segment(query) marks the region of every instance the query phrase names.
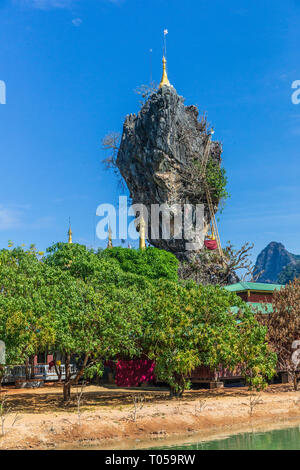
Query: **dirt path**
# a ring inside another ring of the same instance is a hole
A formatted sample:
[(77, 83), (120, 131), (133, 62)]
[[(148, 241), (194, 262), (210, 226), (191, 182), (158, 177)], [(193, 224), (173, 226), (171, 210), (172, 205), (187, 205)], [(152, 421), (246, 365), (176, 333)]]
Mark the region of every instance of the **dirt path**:
[[(89, 448), (94, 447), (110, 449), (137, 448), (162, 445), (162, 438), (166, 444), (212, 438), (255, 428), (273, 429), (300, 423), (300, 392), (293, 392), (289, 385), (278, 385), (270, 387), (261, 394), (259, 401), (254, 407), (252, 418), (250, 414), (250, 401), (249, 392), (243, 388), (236, 388), (220, 390), (203, 390), (186, 392), (182, 400), (168, 400), (168, 391), (161, 389), (152, 390), (148, 389), (124, 390), (117, 388), (98, 387), (92, 386), (85, 388), (79, 414), (77, 406), (76, 389), (73, 393), (72, 401), (67, 407), (61, 403), (61, 389), (56, 386), (33, 391), (9, 389), (6, 395), (7, 404), (12, 410), (6, 418), (4, 425), (5, 436), (0, 437), (0, 449), (44, 449), (67, 448)], [(0, 399), (5, 395), (2, 391)]]

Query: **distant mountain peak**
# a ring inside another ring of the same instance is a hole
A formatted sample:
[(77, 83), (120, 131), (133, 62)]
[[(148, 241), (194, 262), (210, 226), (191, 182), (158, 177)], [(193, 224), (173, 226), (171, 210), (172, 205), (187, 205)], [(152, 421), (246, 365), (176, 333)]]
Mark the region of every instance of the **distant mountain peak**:
[[(272, 241), (262, 251), (258, 256), (256, 262), (255, 269), (255, 273), (262, 273), (257, 280), (259, 282), (274, 283), (278, 282), (281, 274), (285, 268), (289, 267), (289, 272), (294, 272), (293, 267), (299, 263), (299, 256), (293, 254), (287, 251), (284, 245), (280, 242)], [(286, 282), (288, 282), (289, 278)]]
[(286, 249), (285, 248), (285, 246), (280, 242), (273, 241), (271, 242), (267, 245), (266, 249), (270, 247), (275, 247), (279, 249), (280, 248)]

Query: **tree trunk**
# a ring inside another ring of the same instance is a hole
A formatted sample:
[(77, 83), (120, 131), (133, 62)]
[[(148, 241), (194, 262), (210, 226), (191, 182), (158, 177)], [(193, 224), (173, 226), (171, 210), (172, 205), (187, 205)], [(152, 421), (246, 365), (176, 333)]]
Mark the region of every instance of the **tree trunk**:
[(58, 379), (58, 383), (61, 383), (62, 371), (61, 366), (57, 366), (56, 361), (57, 363), (57, 356), (56, 352), (54, 352), (53, 357), (54, 364), (56, 375), (57, 373)]
[(64, 383), (63, 388), (63, 396), (64, 402), (68, 402), (70, 400), (71, 396), (71, 384), (69, 383)]
[(183, 389), (179, 389), (174, 387), (170, 387), (170, 398), (176, 397), (177, 398), (181, 398), (183, 395), (184, 390)]
[(35, 378), (34, 367), (34, 361), (35, 357), (33, 354), (30, 358), (30, 371), (31, 371), (30, 375), (30, 379), (34, 379)]
[(2, 389), (2, 382), (5, 371), (5, 367), (2, 365), (0, 365), (0, 393)]
[(297, 391), (298, 389), (298, 385), (297, 376), (296, 372), (293, 377), (293, 383), (294, 391)]
[(25, 363), (25, 374), (26, 380), (29, 380), (30, 378), (29, 361), (29, 359), (27, 356)]
[(85, 355), (85, 356), (82, 367), (81, 368), (77, 373), (76, 377), (73, 379), (71, 379), (71, 375), (70, 366), (71, 354), (65, 355), (65, 362), (66, 376), (64, 384), (64, 401), (66, 401), (70, 400), (71, 396), (71, 386), (78, 383), (84, 372), (88, 362), (89, 358), (89, 353)]
[(175, 381), (177, 385), (178, 386), (170, 386), (170, 395), (171, 399), (173, 397), (181, 398), (183, 395), (185, 388), (185, 384), (184, 377), (180, 374), (175, 373), (174, 376)]
[(63, 394), (64, 400), (65, 402), (70, 400), (71, 396), (71, 390), (70, 375), (71, 377), (70, 368), (70, 354), (66, 354), (65, 357), (65, 380), (63, 388)]
[(88, 352), (85, 356), (81, 369), (78, 371), (76, 376), (71, 382), (71, 384), (78, 384), (79, 381), (81, 377), (82, 377), (88, 362), (89, 358), (89, 354)]

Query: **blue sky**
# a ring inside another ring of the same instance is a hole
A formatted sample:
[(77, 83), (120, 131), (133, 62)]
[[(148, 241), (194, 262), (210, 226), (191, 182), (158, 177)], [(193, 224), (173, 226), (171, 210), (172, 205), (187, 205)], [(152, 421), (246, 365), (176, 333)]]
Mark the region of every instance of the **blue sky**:
[(254, 256), (271, 240), (282, 241), (291, 252), (300, 253), (300, 210), (299, 205), (300, 183), (299, 147), (300, 135), (300, 105), (291, 104), (291, 83), (299, 78), (300, 5), (298, 0), (185, 0), (22, 0), (0, 0), (0, 80), (6, 81), (7, 103), (0, 106), (0, 145), (1, 167), (0, 208), (0, 247), (6, 247), (9, 238), (17, 244), (35, 243), (41, 250), (54, 242), (65, 240), (69, 216), (71, 217), (75, 241), (92, 246), (103, 245), (95, 236), (96, 208), (101, 203), (117, 203), (121, 191), (114, 176), (104, 171), (100, 162), (106, 156), (101, 149), (101, 138), (110, 131), (121, 131), (125, 114), (138, 111), (138, 97), (133, 91), (140, 85), (150, 81), (149, 50), (152, 49), (153, 77), (158, 82), (161, 74), (162, 30), (168, 28), (168, 63), (169, 79), (188, 104), (197, 104), (207, 115), (216, 132), (215, 137), (223, 142), (223, 162), (228, 174), (230, 198), (220, 219), (220, 233), (223, 241), (231, 240), (238, 247), (247, 240), (255, 243)]

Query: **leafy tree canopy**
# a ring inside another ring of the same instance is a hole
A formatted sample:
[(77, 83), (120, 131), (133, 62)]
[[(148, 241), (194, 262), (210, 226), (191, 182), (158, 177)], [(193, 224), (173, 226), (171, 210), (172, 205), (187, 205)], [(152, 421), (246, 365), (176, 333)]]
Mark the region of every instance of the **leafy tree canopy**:
[[(260, 388), (273, 373), (274, 355), (269, 352), (266, 342), (266, 329), (256, 321), (253, 314), (246, 304), (236, 295), (216, 286), (197, 286), (192, 280), (184, 286), (177, 283), (177, 265), (170, 254), (154, 249), (148, 249), (144, 252), (115, 248), (95, 253), (82, 245), (61, 243), (51, 247), (44, 258), (33, 248), (27, 251), (19, 248), (0, 251), (0, 336), (6, 343), (10, 362), (23, 361), (30, 355), (47, 350), (60, 352), (66, 367), (66, 377), (64, 385), (64, 398), (69, 399), (71, 386), (84, 374), (101, 373), (103, 360), (121, 357), (137, 357), (144, 354), (156, 361), (156, 373), (159, 379), (168, 383), (174, 393), (181, 393), (188, 384), (187, 377), (194, 368), (201, 365), (217, 370), (221, 367), (235, 368), (238, 364), (253, 387)], [(71, 373), (70, 365), (72, 357), (77, 357), (79, 369), (75, 377)]]
[(253, 313), (245, 303), (234, 294), (216, 286), (197, 286), (191, 282), (186, 288), (170, 283), (160, 282), (156, 294), (152, 296), (148, 316), (145, 320), (145, 348), (156, 363), (156, 373), (160, 379), (170, 384), (172, 391), (180, 395), (188, 384), (187, 378), (192, 370), (199, 366), (206, 366), (211, 369), (228, 368), (233, 369), (242, 364), (244, 377), (250, 379), (251, 386), (261, 387), (274, 372), (274, 356), (268, 350), (265, 339), (266, 331), (256, 320)]
[[(66, 377), (64, 387), (65, 400), (70, 396), (70, 387), (85, 373), (93, 374), (101, 372), (102, 360), (120, 355), (134, 356), (140, 353), (138, 337), (141, 338), (142, 330), (141, 315), (143, 303), (140, 292), (144, 295), (146, 291), (133, 287), (131, 289), (102, 282), (101, 288), (95, 288), (92, 275), (87, 276), (88, 270), (84, 270), (84, 277), (92, 282), (85, 282), (80, 278), (78, 269), (84, 269), (75, 255), (72, 263), (68, 263), (71, 269), (65, 269), (62, 254), (68, 251), (69, 257), (75, 254), (64, 246), (61, 251), (54, 252), (61, 264), (60, 268), (52, 262), (42, 262), (36, 254), (17, 249), (11, 251), (3, 250), (0, 254), (0, 283), (1, 287), (0, 302), (0, 335), (6, 344), (9, 363), (22, 363), (29, 356), (46, 350), (60, 352), (66, 367)], [(77, 377), (71, 377), (70, 362), (73, 355), (80, 359)], [(90, 258), (102, 263), (98, 258), (80, 249), (78, 258), (86, 260)], [(116, 268), (124, 276), (116, 262)]]
[(274, 292), (272, 302), (273, 312), (269, 314), (263, 314), (260, 319), (263, 324), (267, 326), (268, 333), (267, 338), (272, 349), (277, 355), (279, 368), (288, 372), (293, 378), (295, 391), (297, 390), (298, 362), (293, 360), (295, 351), (298, 356), (297, 350), (298, 346), (294, 341), (300, 341), (300, 279), (297, 279), (293, 282), (291, 282), (283, 288)]
[(178, 281), (178, 260), (172, 253), (152, 247), (148, 247), (144, 250), (137, 250), (118, 247), (104, 250), (98, 253), (101, 258), (112, 260), (117, 260), (121, 269), (125, 272), (135, 274), (154, 280), (162, 278), (174, 281)]

